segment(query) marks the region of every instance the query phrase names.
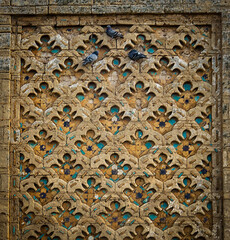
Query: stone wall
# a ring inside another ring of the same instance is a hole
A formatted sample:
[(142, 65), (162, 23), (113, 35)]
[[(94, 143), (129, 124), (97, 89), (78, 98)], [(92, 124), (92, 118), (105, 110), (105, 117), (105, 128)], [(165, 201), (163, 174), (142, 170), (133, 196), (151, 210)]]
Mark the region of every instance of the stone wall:
[[(32, 15), (41, 15), (42, 19), (46, 15), (54, 15), (54, 22), (58, 25), (62, 24), (62, 18), (57, 15), (64, 15), (70, 25), (77, 23), (72, 23), (72, 18), (68, 20), (68, 15), (113, 14), (128, 14), (143, 13), (155, 14), (176, 13), (182, 14), (177, 18), (179, 26), (183, 17), (186, 22), (187, 13), (200, 14), (218, 14), (221, 19), (220, 27), (222, 34), (220, 38), (222, 44), (222, 48), (219, 55), (219, 59), (222, 64), (220, 67), (222, 84), (219, 88), (221, 102), (217, 107), (222, 109), (222, 135), (221, 144), (223, 180), (222, 184), (223, 200), (222, 198), (223, 234), (219, 237), (228, 240), (230, 231), (230, 219), (229, 215), (230, 203), (230, 140), (230, 89), (229, 85), (230, 37), (230, 32), (229, 28), (230, 20), (230, 1), (226, 0), (204, 1), (187, 0), (145, 1), (138, 0), (116, 1), (103, 1), (51, 0), (25, 1), (7, 0), (1, 0), (0, 3), (0, 63), (0, 82), (2, 90), (0, 94), (1, 104), (1, 117), (0, 115), (1, 124), (0, 129), (1, 135), (0, 144), (1, 142), (0, 167), (0, 222), (1, 228), (0, 239), (9, 239), (9, 233), (16, 231), (13, 229), (9, 229), (9, 191), (10, 179), (9, 174), (10, 138), (13, 142), (18, 136), (14, 133), (10, 133), (10, 99), (14, 94), (10, 88), (11, 82), (15, 80), (11, 78), (10, 52), (13, 41), (11, 35), (15, 30), (12, 23), (14, 15)], [(156, 19), (155, 23), (161, 25), (164, 23), (164, 17)], [(34, 22), (31, 20), (32, 25), (38, 25), (41, 21)], [(79, 21), (79, 17), (74, 17), (75, 22)], [(202, 15), (198, 17), (202, 20)]]

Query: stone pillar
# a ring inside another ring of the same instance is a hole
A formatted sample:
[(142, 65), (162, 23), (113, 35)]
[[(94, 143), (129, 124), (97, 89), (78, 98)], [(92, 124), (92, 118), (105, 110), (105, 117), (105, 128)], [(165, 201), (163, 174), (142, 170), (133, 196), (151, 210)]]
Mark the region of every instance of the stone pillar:
[(0, 230), (0, 239), (3, 240), (8, 239), (9, 231), (9, 143), (10, 121), (10, 71), (9, 73), (10, 65), (10, 53), (11, 31), (11, 16), (0, 15), (0, 90), (0, 127), (0, 181)]
[(230, 12), (229, 10), (222, 13), (222, 56), (223, 60), (222, 71), (222, 82), (223, 98), (222, 98), (223, 134), (222, 144), (223, 150), (223, 201), (224, 235), (224, 240), (228, 240), (230, 235), (230, 214), (229, 216), (230, 210)]

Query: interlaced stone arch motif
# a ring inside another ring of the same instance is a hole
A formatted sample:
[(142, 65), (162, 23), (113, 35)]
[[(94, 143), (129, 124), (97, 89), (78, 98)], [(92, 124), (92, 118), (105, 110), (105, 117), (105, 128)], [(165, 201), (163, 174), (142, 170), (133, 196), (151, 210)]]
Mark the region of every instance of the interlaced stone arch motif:
[[(15, 25), (15, 32), (12, 39), (14, 48), (12, 52), (12, 124), (11, 199), (12, 239), (59, 239), (63, 240), (98, 239), (106, 240), (119, 239), (127, 240), (136, 239), (157, 240), (210, 239), (215, 231), (216, 220), (213, 215), (219, 214), (217, 205), (220, 197), (218, 191), (220, 131), (220, 110), (217, 104), (217, 86), (220, 81), (217, 74), (216, 60), (218, 51), (214, 46), (216, 37), (211, 24), (196, 24), (188, 23), (161, 25), (135, 21), (128, 23), (115, 23), (108, 17), (106, 22), (125, 36), (121, 39), (113, 39), (106, 35), (106, 24), (91, 20), (73, 27), (63, 26), (36, 26)], [(135, 61), (128, 59), (128, 52), (133, 48), (147, 55), (146, 59)], [(95, 50), (99, 50), (99, 57), (95, 63), (84, 66), (81, 61)]]

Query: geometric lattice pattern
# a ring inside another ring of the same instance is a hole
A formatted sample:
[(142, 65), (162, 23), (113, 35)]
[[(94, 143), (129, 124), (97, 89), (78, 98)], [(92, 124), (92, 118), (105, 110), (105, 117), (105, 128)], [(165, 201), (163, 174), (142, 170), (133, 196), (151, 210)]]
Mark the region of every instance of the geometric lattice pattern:
[[(78, 240), (89, 239), (160, 240), (210, 239), (213, 229), (214, 186), (212, 182), (216, 160), (218, 136), (218, 107), (216, 103), (215, 93), (218, 82), (215, 73), (215, 52), (212, 47), (211, 27), (190, 25), (172, 26), (156, 26), (149, 24), (138, 24), (134, 22), (116, 25), (111, 21), (103, 25), (90, 24), (91, 15), (89, 21), (82, 25), (71, 27), (58, 27), (48, 26), (24, 27), (14, 34), (13, 42), (16, 48), (12, 52), (12, 73), (14, 80), (12, 104), (12, 128), (14, 133), (12, 141), (11, 214), (12, 221), (19, 224), (11, 230), (16, 239), (32, 240), (37, 239), (73, 239)], [(128, 51), (135, 49), (147, 55), (147, 58), (136, 62), (128, 59)], [(125, 35), (123, 39), (111, 39), (105, 32), (107, 24)], [(94, 64), (82, 65), (82, 60), (95, 50), (99, 51), (99, 58)]]

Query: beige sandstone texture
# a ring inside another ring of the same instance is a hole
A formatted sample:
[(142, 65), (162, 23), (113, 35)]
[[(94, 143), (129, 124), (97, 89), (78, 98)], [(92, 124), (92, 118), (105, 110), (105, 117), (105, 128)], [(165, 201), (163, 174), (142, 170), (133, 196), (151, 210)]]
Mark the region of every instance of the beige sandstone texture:
[[(0, 213), (0, 239), (44, 240), (53, 239), (97, 239), (108, 240), (125, 239), (167, 240), (190, 239), (229, 239), (230, 180), (229, 109), (230, 98), (229, 81), (229, 55), (230, 47), (229, 26), (230, 20), (229, 1), (168, 1), (150, 1), (132, 0), (128, 1), (40, 0), (26, 1), (0, 1), (0, 74), (1, 94)], [(145, 54), (147, 58), (136, 61), (130, 59), (127, 54), (133, 48)], [(94, 63), (83, 66), (82, 60), (96, 50), (100, 51), (98, 58)], [(125, 38), (111, 38), (105, 33), (108, 23)]]

